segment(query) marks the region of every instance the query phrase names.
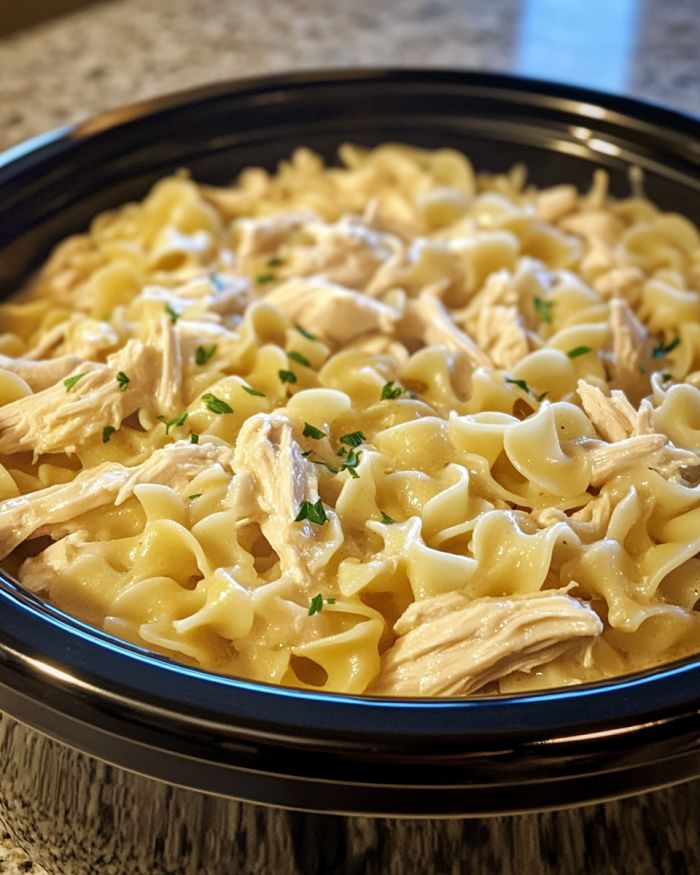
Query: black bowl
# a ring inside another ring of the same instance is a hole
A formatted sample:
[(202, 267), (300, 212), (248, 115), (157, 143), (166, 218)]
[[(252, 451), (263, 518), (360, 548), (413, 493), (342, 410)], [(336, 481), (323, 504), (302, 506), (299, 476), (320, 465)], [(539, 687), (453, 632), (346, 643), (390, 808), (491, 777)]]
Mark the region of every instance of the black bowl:
[[(80, 804), (71, 812), (85, 871), (97, 871), (94, 838), (108, 820), (117, 833), (124, 873), (139, 872), (135, 848), (146, 840), (127, 836), (113, 811), (127, 806), (136, 825), (165, 782), (177, 799), (190, 799), (182, 816), (191, 828), (208, 803), (241, 818), (239, 800), (312, 812), (419, 817), (470, 816), (549, 809), (637, 793), (700, 776), (700, 658), (602, 683), (517, 696), (444, 700), (397, 700), (318, 694), (227, 678), (188, 668), (118, 640), (64, 614), (0, 576), (0, 707), (5, 714), (0, 741), (5, 763), (1, 817), (20, 835), (34, 810), (57, 831), (64, 789), (77, 793), (87, 779), (102, 816)], [(628, 170), (635, 165), (644, 171), (646, 193), (663, 208), (682, 212), (700, 225), (700, 122), (663, 109), (589, 91), (502, 76), (452, 72), (366, 70), (276, 77), (216, 86), (113, 112), (13, 148), (0, 157), (0, 286), (7, 297), (58, 240), (85, 227), (95, 213), (144, 195), (153, 181), (184, 166), (200, 181), (226, 183), (248, 164), (272, 166), (299, 145), (308, 145), (331, 160), (343, 140), (369, 145), (391, 140), (429, 147), (450, 146), (466, 152), (479, 170), (504, 170), (517, 161), (527, 163), (531, 180), (539, 185), (569, 181), (586, 187), (596, 166), (608, 170), (614, 194), (628, 192)], [(172, 811), (163, 808), (158, 816), (149, 812), (148, 842), (160, 835), (160, 862), (142, 871), (188, 871), (192, 841), (165, 867), (164, 835), (172, 835)], [(338, 843), (332, 832), (317, 838)]]

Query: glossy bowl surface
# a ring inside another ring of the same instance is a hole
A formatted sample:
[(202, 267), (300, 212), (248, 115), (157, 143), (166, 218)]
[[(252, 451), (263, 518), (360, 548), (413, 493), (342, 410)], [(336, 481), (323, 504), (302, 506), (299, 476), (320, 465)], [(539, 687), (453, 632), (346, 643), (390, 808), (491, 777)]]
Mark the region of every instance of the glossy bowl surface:
[[(443, 700), (396, 700), (319, 694), (258, 684), (190, 669), (118, 640), (69, 617), (2, 577), (0, 581), (0, 710), (65, 745), (123, 769), (203, 793), (308, 811), (401, 816), (460, 816), (547, 809), (634, 793), (700, 776), (700, 657), (604, 683), (518, 696)], [(646, 194), (663, 208), (682, 212), (700, 225), (700, 122), (676, 113), (595, 92), (502, 76), (448, 71), (364, 70), (284, 76), (226, 84), (118, 110), (11, 149), (0, 158), (0, 288), (7, 297), (59, 239), (84, 228), (97, 212), (143, 196), (157, 178), (185, 166), (200, 181), (226, 183), (248, 164), (272, 166), (299, 145), (310, 146), (331, 160), (344, 140), (369, 145), (391, 140), (435, 148), (446, 145), (467, 152), (478, 170), (502, 171), (518, 160), (529, 166), (529, 179), (539, 185), (570, 182), (586, 187), (595, 168), (606, 168), (616, 195), (628, 191), (630, 167), (643, 169)]]

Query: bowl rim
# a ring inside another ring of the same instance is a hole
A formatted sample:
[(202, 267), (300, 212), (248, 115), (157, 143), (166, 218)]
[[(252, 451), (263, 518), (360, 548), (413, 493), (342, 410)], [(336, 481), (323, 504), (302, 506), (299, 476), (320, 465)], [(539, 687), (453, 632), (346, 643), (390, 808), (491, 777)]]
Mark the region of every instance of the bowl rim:
[[(602, 768), (621, 769), (631, 747), (649, 747), (659, 759), (671, 757), (666, 744), (673, 738), (679, 743), (679, 754), (696, 756), (700, 730), (700, 654), (667, 665), (597, 683), (504, 696), (443, 699), (394, 699), (300, 690), (218, 675), (188, 667), (107, 635), (45, 603), (0, 572), (0, 708), (5, 700), (24, 720), (76, 745), (91, 748), (78, 731), (58, 728), (72, 718), (89, 734), (90, 727), (166, 753), (230, 763), (234, 743), (257, 745), (256, 751), (321, 751), (323, 764), (351, 752), (355, 762), (370, 755), (376, 763), (443, 764), (449, 754), (451, 769), (458, 760), (473, 769), (478, 758), (502, 762), (504, 757), (525, 756), (550, 766), (562, 756), (587, 762), (594, 773)], [(502, 93), (551, 110), (575, 111), (673, 143), (695, 170), (700, 170), (700, 121), (690, 115), (633, 99), (582, 88), (503, 74), (443, 69), (350, 68), (269, 75), (207, 85), (113, 109), (12, 146), (0, 156), (0, 187), (19, 172), (58, 160), (77, 144), (171, 113), (231, 95), (257, 95), (334, 85), (343, 88), (389, 82), (407, 85), (426, 82), (437, 87), (471, 87), (495, 98)], [(307, 779), (317, 768), (305, 764)]]

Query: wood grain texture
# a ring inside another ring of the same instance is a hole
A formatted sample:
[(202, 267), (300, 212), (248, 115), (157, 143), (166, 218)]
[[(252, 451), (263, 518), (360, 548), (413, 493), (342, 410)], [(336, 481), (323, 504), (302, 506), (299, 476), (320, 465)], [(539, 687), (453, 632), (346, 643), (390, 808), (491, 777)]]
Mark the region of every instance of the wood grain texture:
[[(405, 820), (315, 815), (260, 807), (184, 790), (117, 769), (49, 739), (0, 714), (0, 759), (4, 765), (0, 782), (0, 821), (7, 831), (49, 875), (241, 875), (475, 875), (696, 875), (700, 872), (700, 780), (620, 801), (540, 814), (463, 820)], [(0, 869), (4, 873), (26, 872), (24, 860)]]

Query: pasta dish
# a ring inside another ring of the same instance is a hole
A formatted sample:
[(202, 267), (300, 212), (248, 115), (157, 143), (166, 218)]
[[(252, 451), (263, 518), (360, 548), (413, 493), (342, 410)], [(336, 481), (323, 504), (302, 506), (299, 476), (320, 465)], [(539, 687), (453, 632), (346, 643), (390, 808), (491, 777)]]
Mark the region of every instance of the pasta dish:
[(88, 231), (64, 240), (18, 297), (0, 305), (0, 557), (21, 584), (67, 612), (127, 641), (209, 671), (288, 686), (369, 695), (438, 696), (507, 693), (599, 680), (687, 656), (700, 649), (700, 235), (683, 215), (659, 211), (634, 185), (628, 198), (612, 198), (605, 173), (597, 170), (586, 193), (564, 183), (540, 190), (530, 185), (521, 165), (499, 175), (478, 174), (459, 152), (386, 144), (371, 150), (345, 145), (340, 167), (302, 148), (273, 173), (248, 167), (230, 188), (197, 184), (185, 172), (160, 181), (143, 200), (97, 216)]

